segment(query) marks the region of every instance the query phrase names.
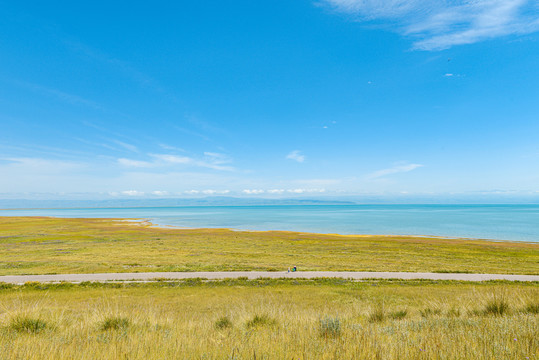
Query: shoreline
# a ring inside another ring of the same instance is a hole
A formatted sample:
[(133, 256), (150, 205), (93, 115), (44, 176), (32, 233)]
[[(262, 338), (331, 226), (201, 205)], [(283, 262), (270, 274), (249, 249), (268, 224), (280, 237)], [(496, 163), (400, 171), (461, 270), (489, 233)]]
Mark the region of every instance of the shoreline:
[(469, 241), (522, 244), (535, 244), (539, 245), (539, 241), (515, 240), (465, 237), (457, 237), (438, 235), (434, 235), (388, 234), (350, 234), (328, 233), (305, 231), (279, 230), (262, 230), (240, 229), (225, 227), (187, 227), (176, 225), (158, 224), (151, 218), (125, 218), (103, 217), (68, 217), (44, 215), (14, 216), (6, 216), (0, 215), (0, 217), (7, 218), (39, 218), (62, 219), (97, 220), (108, 220), (118, 222), (118, 225), (144, 226), (157, 229), (182, 230), (223, 230), (235, 232), (252, 233), (269, 233), (274, 232), (291, 234), (306, 235), (329, 236), (357, 238), (366, 238), (370, 237), (385, 238), (397, 237), (406, 238), (437, 239), (444, 240)]
[[(154, 222), (149, 218), (131, 219), (127, 218), (125, 219), (120, 219), (117, 221), (131, 221), (134, 226), (138, 222), (147, 226), (158, 229), (196, 230), (224, 230), (236, 232), (255, 233), (267, 233), (271, 232), (290, 233), (301, 235), (309, 235), (330, 236), (358, 238), (365, 237), (396, 237), (413, 238), (436, 239), (448, 240), (467, 241), (478, 241), (502, 243), (516, 243), (539, 244), (539, 242), (514, 240), (504, 240), (484, 238), (456, 237), (437, 235), (422, 235), (400, 234), (350, 234), (328, 233), (323, 233), (304, 231), (278, 230), (262, 230), (240, 229), (224, 227), (186, 227), (175, 225), (158, 224)], [(92, 218), (95, 219), (108, 219), (106, 218)], [(91, 218), (78, 218), (81, 219), (93, 219)], [(51, 217), (52, 218), (63, 218), (61, 217)]]
[(285, 231), (239, 231), (223, 228), (199, 228), (159, 227), (147, 218), (66, 218), (42, 217), (0, 217), (0, 271), (1, 275), (134, 272), (277, 271), (296, 266), (302, 271), (405, 272), (513, 274), (539, 274), (539, 244), (535, 243), (418, 236), (356, 235), (321, 234)]
[(301, 233), (347, 236), (398, 236), (502, 242), (516, 242), (539, 243), (539, 224), (536, 220), (539, 215), (539, 205), (521, 204), (360, 204), (342, 206), (330, 205), (248, 205), (238, 204), (233, 206), (204, 204), (193, 206), (150, 206), (62, 207), (38, 208), (30, 206), (24, 209), (0, 210), (0, 216), (38, 216), (47, 215), (66, 218), (72, 217), (87, 218), (126, 218), (149, 219), (154, 226), (162, 228), (196, 229), (209, 228), (225, 228), (235, 231), (289, 231)]

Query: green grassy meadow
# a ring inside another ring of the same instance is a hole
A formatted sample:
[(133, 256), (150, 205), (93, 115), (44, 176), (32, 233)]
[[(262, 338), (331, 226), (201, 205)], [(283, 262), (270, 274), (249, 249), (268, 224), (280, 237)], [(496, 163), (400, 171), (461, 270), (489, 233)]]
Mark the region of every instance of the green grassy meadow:
[(246, 270), (282, 271), (291, 266), (298, 266), (299, 270), (449, 272), (539, 274), (539, 244), (529, 243), (399, 236), (344, 236), (272, 231), (266, 232), (241, 232), (224, 229), (181, 229), (152, 227), (146, 223), (133, 223), (112, 219), (75, 219), (24, 217), (0, 217), (0, 275), (30, 274), (171, 271), (223, 271)]
[(194, 280), (170, 282), (116, 284), (43, 284), (29, 283), (23, 286), (4, 285), (0, 291), (0, 358), (7, 359), (405, 359), (538, 359), (539, 352), (539, 284), (500, 282), (477, 283), (420, 281), (375, 281), (355, 282), (332, 279), (306, 280), (240, 280), (208, 281)]

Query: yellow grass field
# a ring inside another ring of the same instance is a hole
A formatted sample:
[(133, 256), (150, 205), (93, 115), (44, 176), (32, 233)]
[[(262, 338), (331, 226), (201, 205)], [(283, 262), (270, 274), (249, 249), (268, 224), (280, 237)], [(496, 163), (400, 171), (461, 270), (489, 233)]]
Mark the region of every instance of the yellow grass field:
[[(539, 283), (497, 282), (471, 283), (452, 281), (353, 281), (338, 279), (275, 279), (206, 281), (199, 278), (181, 281), (160, 281), (149, 283), (109, 283), (0, 285), (0, 359), (344, 359), (537, 359), (539, 355)], [(0, 217), (0, 275), (18, 274), (175, 271), (283, 270), (294, 264), (303, 270), (414, 271), (539, 274), (539, 248), (537, 244), (419, 237), (322, 235), (285, 232), (239, 232), (223, 229), (197, 229), (185, 230), (153, 227), (146, 223), (96, 219), (20, 218)]]
[(290, 266), (297, 266), (300, 270), (445, 272), (539, 274), (539, 244), (516, 242), (502, 242), (456, 239), (392, 236), (346, 236), (283, 232), (240, 232), (223, 229), (195, 229), (189, 230), (151, 227), (148, 223), (136, 223), (110, 219), (72, 219), (25, 217), (0, 217), (0, 275), (31, 274), (166, 271), (223, 271), (246, 270), (281, 271)]
[(314, 281), (300, 280), (248, 280), (162, 282), (143, 284), (68, 284), (52, 285), (30, 284), (23, 286), (4, 285), (0, 292), (0, 359), (303, 359), (538, 359), (539, 352), (539, 283), (471, 283), (420, 281), (375, 281), (357, 282), (323, 279)]

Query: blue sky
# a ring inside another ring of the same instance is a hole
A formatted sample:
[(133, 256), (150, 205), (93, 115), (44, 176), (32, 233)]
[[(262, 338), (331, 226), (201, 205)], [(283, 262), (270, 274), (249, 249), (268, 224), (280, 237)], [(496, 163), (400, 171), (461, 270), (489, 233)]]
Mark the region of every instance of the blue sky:
[(57, 196), (149, 197), (220, 195), (261, 196), (395, 194), (516, 194), (537, 196), (539, 187), (539, 3), (530, 0), (420, 1), (329, 0), (261, 1), (172, 1), (136, 2), (0, 1), (0, 192), (2, 197)]

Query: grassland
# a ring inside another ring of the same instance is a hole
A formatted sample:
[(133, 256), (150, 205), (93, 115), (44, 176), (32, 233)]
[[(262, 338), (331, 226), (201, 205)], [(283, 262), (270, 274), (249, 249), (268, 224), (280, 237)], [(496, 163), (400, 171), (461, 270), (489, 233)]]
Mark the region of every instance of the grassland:
[(224, 229), (177, 229), (152, 227), (146, 223), (132, 223), (111, 219), (73, 219), (22, 217), (0, 217), (0, 275), (32, 274), (167, 271), (223, 271), (246, 270), (281, 271), (294, 264), (301, 270), (357, 271), (462, 272), (489, 273), (539, 274), (539, 244), (421, 237), (389, 236), (348, 236), (279, 232), (241, 232)]
[(203, 282), (194, 280), (145, 284), (27, 284), (23, 286), (4, 285), (0, 290), (0, 359), (296, 359), (537, 359), (539, 355), (539, 283), (474, 283), (415, 281), (383, 281), (353, 282), (341, 280), (292, 281), (263, 279), (254, 281), (238, 280)]

